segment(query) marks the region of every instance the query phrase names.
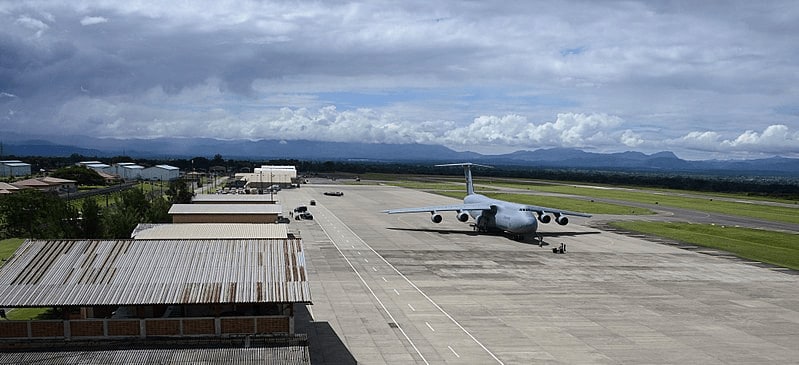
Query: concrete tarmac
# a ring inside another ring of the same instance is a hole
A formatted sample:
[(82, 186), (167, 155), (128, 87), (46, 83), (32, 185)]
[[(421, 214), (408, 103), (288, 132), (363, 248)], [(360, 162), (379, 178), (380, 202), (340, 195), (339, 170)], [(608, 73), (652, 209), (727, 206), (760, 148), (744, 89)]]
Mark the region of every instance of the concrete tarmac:
[[(799, 356), (799, 275), (739, 260), (705, 254), (585, 226), (591, 219), (574, 218), (565, 228), (552, 223), (538, 227), (549, 246), (511, 240), (500, 235), (478, 235), (447, 211), (441, 224), (433, 224), (426, 213), (391, 215), (380, 213), (383, 209), (458, 203), (458, 200), (408, 189), (373, 185), (309, 185), (282, 191), (277, 196), (286, 211), (315, 199), (317, 205), (308, 207), (315, 217), (314, 221), (291, 221), (290, 230), (303, 238), (314, 305), (299, 308), (295, 332), (308, 333), (312, 364), (592, 364), (645, 363), (758, 364), (795, 363)], [(553, 254), (551, 248), (566, 243), (567, 254)], [(343, 191), (344, 197), (324, 196), (324, 191)]]

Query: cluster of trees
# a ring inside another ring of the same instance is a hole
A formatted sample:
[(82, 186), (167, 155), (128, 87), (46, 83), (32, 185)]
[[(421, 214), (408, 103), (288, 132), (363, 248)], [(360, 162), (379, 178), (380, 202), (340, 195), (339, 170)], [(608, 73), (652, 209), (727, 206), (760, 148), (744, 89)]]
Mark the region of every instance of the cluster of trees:
[[(480, 170), (479, 177), (506, 177), (594, 183), (726, 193), (741, 193), (799, 200), (799, 181), (788, 179), (774, 179), (719, 175), (703, 175), (683, 173), (660, 173), (629, 171), (609, 171), (574, 169), (537, 168), (526, 166), (495, 166), (495, 168)], [(210, 171), (220, 167), (229, 172), (249, 171), (263, 164), (296, 166), (299, 172), (327, 174), (337, 172), (360, 174), (371, 172), (382, 173), (433, 175), (460, 175), (461, 171), (457, 168), (448, 169), (434, 166), (433, 162), (423, 161), (415, 163), (388, 163), (361, 161), (307, 161), (292, 159), (279, 159), (262, 162), (249, 160), (225, 159), (217, 153), (213, 158), (197, 157), (186, 159), (154, 160), (138, 159), (140, 163), (151, 165), (166, 163), (180, 168), (185, 171)], [(87, 157), (79, 155), (73, 155), (68, 158), (60, 157), (47, 157), (25, 158), (35, 166), (49, 170), (54, 168), (71, 165), (84, 160), (99, 160), (107, 163), (126, 162), (132, 161), (131, 157), (123, 156), (108, 158)]]
[[(787, 179), (742, 177), (736, 176), (704, 175), (672, 173), (653, 173), (630, 171), (612, 171), (565, 169), (545, 169), (522, 166), (497, 166), (491, 169), (481, 169), (477, 175), (481, 177), (498, 177), (562, 181), (671, 189), (723, 193), (735, 193), (799, 200), (799, 182)], [(431, 175), (449, 175), (462, 176), (462, 171), (459, 167), (447, 168), (437, 167), (430, 163), (406, 164), (338, 162), (327, 161), (323, 162), (295, 161), (299, 171), (312, 171), (321, 173), (340, 172), (363, 174), (368, 172), (377, 173)], [(284, 161), (283, 163), (292, 164), (291, 160)]]
[(116, 196), (114, 204), (102, 209), (93, 197), (83, 199), (78, 203), (72, 204), (55, 195), (31, 189), (0, 197), (0, 238), (21, 237), (45, 239), (94, 238), (128, 238), (138, 223), (170, 223), (168, 212), (172, 203), (185, 203), (191, 200), (192, 193), (188, 189), (184, 181), (171, 182), (169, 189), (164, 196), (147, 196), (142, 190), (134, 188), (123, 191)]

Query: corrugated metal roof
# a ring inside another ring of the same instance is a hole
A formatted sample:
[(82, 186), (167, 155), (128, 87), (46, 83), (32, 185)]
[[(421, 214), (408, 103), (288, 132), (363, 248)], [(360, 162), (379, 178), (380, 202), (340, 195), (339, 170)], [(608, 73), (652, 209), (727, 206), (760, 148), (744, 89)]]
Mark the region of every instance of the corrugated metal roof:
[(133, 232), (132, 237), (138, 239), (255, 239), (259, 238), (270, 239), (284, 239), (288, 238), (288, 228), (286, 224), (264, 223), (259, 224), (239, 223), (184, 223), (182, 224), (139, 224)]
[(168, 213), (171, 214), (278, 214), (282, 212), (282, 206), (277, 204), (173, 204)]
[(15, 182), (11, 185), (19, 186), (38, 187), (47, 187), (51, 185), (49, 183), (42, 181), (38, 179), (32, 178), (33, 179), (28, 179), (20, 181)]
[(243, 239), (239, 240), (29, 240), (22, 244), (12, 257), (0, 271), (0, 307), (81, 306), (104, 305), (185, 304), (293, 302), (310, 302), (310, 291), (307, 279), (305, 258), (300, 239)]
[(19, 188), (15, 186), (4, 182), (0, 182), (0, 189), (7, 190), (18, 190)]
[(64, 179), (48, 176), (40, 178), (40, 180), (49, 183), (57, 184), (70, 183), (77, 183), (77, 181), (75, 180)]
[[(63, 342), (55, 342), (48, 348), (29, 350), (18, 347), (0, 352), (0, 364), (42, 364), (108, 365), (163, 364), (181, 365), (206, 364), (224, 365), (228, 364), (293, 365), (310, 365), (310, 355), (307, 343), (283, 345), (268, 343), (261, 343), (255, 338), (250, 344), (220, 345), (198, 341), (184, 343), (177, 341), (150, 341), (153, 343), (141, 345), (131, 340), (120, 342), (79, 342), (67, 345)], [(127, 344), (133, 342), (132, 346)]]
[(192, 199), (192, 203), (205, 203), (209, 202), (216, 203), (222, 203), (226, 202), (235, 203), (240, 203), (244, 202), (251, 203), (258, 203), (271, 204), (276, 201), (268, 194), (197, 194)]

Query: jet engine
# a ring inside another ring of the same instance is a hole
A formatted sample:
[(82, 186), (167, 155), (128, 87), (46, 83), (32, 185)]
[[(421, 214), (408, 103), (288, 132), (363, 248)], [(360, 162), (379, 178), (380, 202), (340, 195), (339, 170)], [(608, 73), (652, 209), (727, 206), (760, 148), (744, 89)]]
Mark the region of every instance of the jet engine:
[(431, 216), (431, 221), (434, 223), (441, 223), (443, 219), (443, 217), (439, 214), (435, 212), (433, 212)]
[(466, 212), (460, 211), (457, 213), (457, 217), (458, 221), (463, 222), (467, 222), (469, 218), (469, 216)]
[(567, 217), (562, 215), (556, 217), (555, 220), (559, 225), (563, 226), (567, 225), (569, 221)]
[(543, 213), (539, 213), (538, 216), (538, 220), (542, 223), (546, 224), (550, 222), (551, 220), (551, 216)]

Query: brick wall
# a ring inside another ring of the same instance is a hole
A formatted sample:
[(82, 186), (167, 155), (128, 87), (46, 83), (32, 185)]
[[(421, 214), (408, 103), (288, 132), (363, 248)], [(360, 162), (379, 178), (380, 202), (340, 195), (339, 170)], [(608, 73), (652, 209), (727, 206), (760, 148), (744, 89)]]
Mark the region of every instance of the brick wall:
[[(200, 318), (140, 319), (101, 319), (75, 320), (69, 321), (69, 332), (72, 337), (90, 337), (103, 338), (106, 332), (109, 338), (130, 337), (141, 337), (141, 322), (144, 321), (146, 336), (214, 336), (218, 333), (223, 334), (290, 333), (290, 318), (285, 316), (261, 316), (259, 317), (222, 317), (218, 319), (219, 328), (216, 327), (216, 319), (206, 317)], [(34, 338), (49, 337), (64, 338), (65, 322), (56, 320), (33, 320), (31, 321), (0, 321), (0, 338)]]
[(211, 318), (195, 319), (187, 318), (183, 318), (183, 335), (215, 335), (215, 321)]
[(146, 329), (146, 336), (176, 336), (180, 335), (180, 319), (145, 319)]
[[(0, 323), (0, 338), (28, 337), (28, 321), (10, 321), (2, 320)], [(63, 332), (60, 334), (63, 335)]]
[(250, 334), (255, 333), (255, 322), (254, 318), (221, 318), (221, 334), (228, 334), (235, 333), (239, 334), (244, 333)]
[(289, 317), (260, 317), (256, 319), (258, 333), (289, 333)]
[(140, 320), (107, 320), (107, 330), (108, 336), (121, 336), (134, 337), (140, 335)]
[(32, 337), (64, 337), (64, 322), (60, 321), (31, 321), (31, 331)]
[[(82, 320), (78, 321), (70, 321), (70, 330), (71, 336), (76, 337), (100, 337), (104, 336), (104, 325), (103, 321), (91, 320)], [(63, 329), (62, 334), (63, 336)]]

